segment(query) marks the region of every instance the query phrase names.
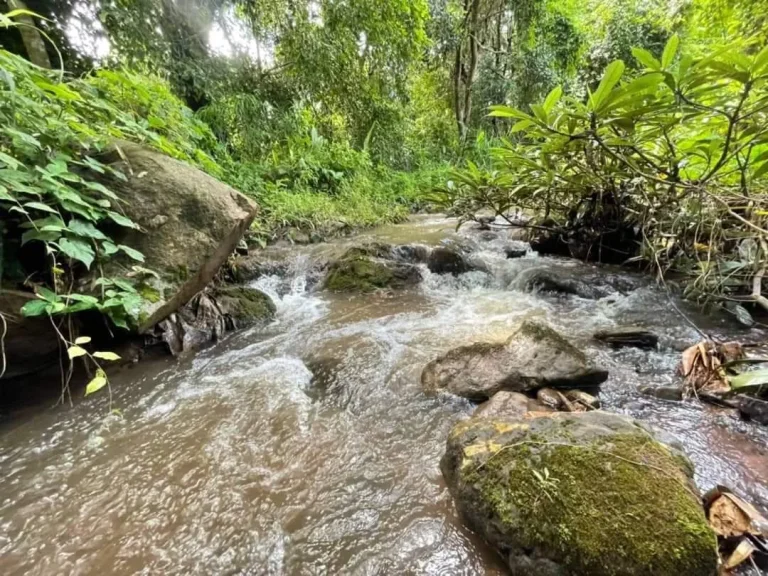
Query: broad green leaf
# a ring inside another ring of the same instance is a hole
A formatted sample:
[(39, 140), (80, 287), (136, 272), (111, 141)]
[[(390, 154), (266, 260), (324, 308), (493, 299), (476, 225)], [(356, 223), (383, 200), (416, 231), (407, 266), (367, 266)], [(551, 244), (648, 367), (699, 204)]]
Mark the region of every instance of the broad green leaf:
[(764, 47), (757, 55), (754, 60), (751, 70), (753, 74), (758, 75), (765, 71), (766, 67), (768, 67), (768, 47)]
[(67, 294), (66, 299), (68, 300), (86, 303), (93, 304), (98, 304), (98, 298), (89, 295), (75, 294)]
[(663, 52), (661, 61), (661, 65), (663, 69), (668, 69), (672, 63), (677, 53), (680, 41), (678, 34), (674, 34), (668, 41)]
[(38, 202), (28, 202), (23, 204), (25, 208), (30, 208), (35, 210), (42, 211), (54, 214), (58, 214), (58, 212), (53, 208), (45, 204)]
[(609, 94), (621, 79), (625, 68), (624, 64), (621, 60), (617, 60), (608, 65), (598, 88), (591, 97), (592, 109), (596, 111), (598, 110)]
[(645, 67), (654, 71), (659, 71), (662, 67), (660, 62), (648, 51), (642, 48), (636, 47), (631, 49), (631, 51), (636, 60)]
[(46, 313), (49, 303), (44, 300), (37, 299), (35, 300), (31, 300), (24, 304), (21, 310), (22, 315), (26, 317), (33, 317), (40, 316)]
[(66, 255), (71, 258), (82, 262), (89, 269), (95, 257), (94, 251), (90, 245), (83, 241), (75, 239), (63, 238), (58, 243), (59, 249)]
[(112, 211), (108, 211), (107, 216), (111, 219), (117, 224), (121, 226), (131, 228), (137, 229), (140, 227), (138, 225), (128, 218), (116, 212)]
[(56, 293), (49, 289), (44, 286), (39, 286), (37, 289), (38, 296), (50, 303), (58, 302), (59, 297)]
[(94, 352), (93, 357), (108, 361), (116, 361), (121, 359), (120, 356), (112, 352)]
[(31, 135), (9, 127), (4, 127), (3, 131), (10, 135), (15, 139), (17, 139), (26, 144), (34, 147), (38, 149), (42, 148), (41, 144), (35, 137)]
[(141, 252), (134, 249), (130, 247), (123, 245), (118, 245), (118, 248), (127, 255), (134, 260), (140, 262), (144, 262), (145, 260), (144, 256)]
[(634, 95), (639, 92), (658, 86), (664, 78), (664, 75), (660, 73), (648, 73), (636, 78), (627, 84), (623, 89), (623, 95), (627, 96), (630, 95)]
[(85, 336), (81, 336), (76, 339), (75, 342), (76, 345), (80, 345), (87, 344), (91, 342), (91, 337)]
[(749, 372), (728, 378), (731, 389), (735, 391), (747, 391), (747, 389), (754, 389), (768, 386), (768, 369), (765, 369)]
[(102, 248), (104, 252), (105, 255), (108, 256), (112, 255), (118, 252), (118, 247), (114, 243), (107, 241), (102, 244)]
[(17, 160), (13, 157), (1, 151), (0, 152), (0, 161), (13, 170), (16, 170), (22, 163)]
[(91, 223), (82, 221), (83, 220), (71, 219), (68, 224), (68, 230), (72, 233), (80, 237), (91, 238), (99, 240), (107, 240), (107, 237)]
[(768, 162), (765, 162), (759, 166), (754, 173), (753, 176), (754, 179), (758, 179), (762, 177), (767, 173), (768, 173)]
[(94, 378), (87, 384), (85, 392), (85, 396), (95, 393), (102, 389), (107, 383), (107, 379), (106, 375), (102, 370), (98, 370)]
[(499, 105), (497, 106), (491, 106), (489, 116), (501, 118), (515, 118), (519, 120), (534, 120), (531, 116), (508, 106)]
[(75, 359), (73, 358), (81, 357), (87, 355), (87, 351), (79, 346), (75, 345), (68, 348), (67, 354), (70, 359)]
[(128, 280), (117, 278), (113, 280), (114, 285), (119, 288), (125, 292), (133, 293), (137, 293), (136, 289)]
[(521, 120), (514, 124), (510, 130), (511, 133), (516, 133), (527, 129), (536, 124), (531, 120)]
[(544, 111), (549, 114), (557, 104), (562, 96), (563, 90), (561, 86), (558, 86), (549, 93), (544, 102), (543, 107)]
[(107, 197), (113, 200), (118, 200), (118, 196), (113, 192), (107, 188), (102, 184), (98, 182), (86, 181), (85, 185), (88, 189), (96, 191)]
[(61, 236), (61, 233), (56, 231), (45, 231), (32, 229), (23, 233), (21, 239), (22, 245), (34, 240), (38, 240), (44, 242), (55, 242), (59, 240)]

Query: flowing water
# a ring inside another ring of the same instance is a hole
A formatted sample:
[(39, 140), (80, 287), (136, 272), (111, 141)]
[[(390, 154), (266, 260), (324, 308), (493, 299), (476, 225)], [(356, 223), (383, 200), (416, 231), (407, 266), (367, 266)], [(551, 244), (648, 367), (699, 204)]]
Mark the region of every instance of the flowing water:
[[(473, 410), (471, 403), (449, 396), (426, 397), (419, 386), (420, 371), (429, 360), (453, 347), (480, 340), (503, 340), (523, 318), (543, 317), (575, 342), (612, 374), (601, 392), (605, 407), (658, 425), (679, 438), (695, 463), (699, 488), (725, 483), (763, 509), (768, 505), (768, 430), (697, 403), (673, 403), (639, 396), (638, 384), (672, 384), (680, 346), (697, 342), (698, 335), (647, 277), (534, 255), (508, 261), (503, 254), (504, 238), (483, 242), (474, 232), (481, 256), (494, 273), (473, 272), (457, 278), (425, 274), (424, 284), (407, 292), (349, 296), (329, 294), (311, 287), (312, 264), (342, 252), (354, 239), (310, 247), (272, 250), (273, 256), (290, 262), (288, 276), (261, 277), (254, 285), (271, 295), (277, 306), (277, 319), (271, 326), (242, 331), (192, 358), (141, 363), (112, 379), (118, 415), (108, 413), (105, 395), (8, 424), (0, 437), (0, 574), (47, 574), (461, 575), (504, 574), (497, 557), (461, 525), (438, 469), (449, 428)], [(515, 287), (516, 273), (531, 266), (556, 266), (611, 293), (598, 300), (523, 292)], [(436, 244), (453, 234), (455, 222), (423, 216), (407, 224), (380, 229), (367, 236), (388, 242)], [(645, 326), (662, 336), (660, 351), (612, 350), (595, 345), (589, 337), (597, 329), (630, 324)], [(684, 307), (697, 324), (720, 337), (764, 339), (765, 334), (741, 332), (726, 320), (707, 319)]]

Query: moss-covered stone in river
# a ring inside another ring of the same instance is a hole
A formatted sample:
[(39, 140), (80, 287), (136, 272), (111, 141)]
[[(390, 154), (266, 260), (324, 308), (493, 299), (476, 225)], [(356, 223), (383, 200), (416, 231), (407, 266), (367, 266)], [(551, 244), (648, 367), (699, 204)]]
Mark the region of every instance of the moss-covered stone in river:
[(717, 564), (716, 543), (690, 479), (690, 465), (680, 466), (688, 459), (656, 441), (648, 432), (613, 414), (591, 413), (512, 423), (478, 418), (455, 428), (441, 466), (461, 512), (472, 528), (503, 552), (514, 574), (544, 574), (606, 576), (707, 576), (715, 574)]
[(397, 289), (416, 284), (421, 280), (420, 272), (416, 266), (388, 261), (376, 260), (362, 256), (352, 256), (343, 258), (331, 266), (325, 281), (325, 287), (331, 291), (340, 292), (372, 292), (379, 289), (390, 288)]
[(258, 290), (252, 288), (240, 286), (232, 286), (216, 289), (215, 298), (221, 310), (231, 318), (239, 326), (261, 322), (271, 321), (275, 316), (276, 308), (269, 296)]

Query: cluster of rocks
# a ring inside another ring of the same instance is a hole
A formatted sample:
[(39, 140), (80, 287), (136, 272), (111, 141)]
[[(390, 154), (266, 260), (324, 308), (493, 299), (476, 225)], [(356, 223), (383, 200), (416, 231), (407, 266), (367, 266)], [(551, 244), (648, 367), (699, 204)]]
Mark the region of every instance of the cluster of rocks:
[(336, 292), (369, 292), (385, 289), (401, 289), (416, 285), (423, 280), (420, 265), (425, 265), (433, 273), (459, 275), (467, 272), (478, 271), (488, 272), (487, 268), (482, 262), (475, 260), (467, 249), (457, 244), (450, 244), (430, 249), (421, 245), (400, 245), (394, 246), (382, 243), (371, 243), (351, 248), (339, 259), (330, 264), (324, 284), (326, 289)]
[[(540, 322), (527, 321), (504, 343), (476, 343), (450, 351), (426, 365), (421, 382), (428, 393), (442, 391), (484, 403), (451, 431), (440, 467), (462, 520), (501, 554), (514, 575), (576, 576), (581, 575), (714, 576), (718, 567), (717, 542), (705, 516), (693, 480), (693, 467), (674, 440), (629, 418), (597, 410), (599, 404), (592, 394), (607, 377), (607, 372), (591, 364), (584, 354), (554, 329)], [(622, 346), (626, 339), (615, 335)]]

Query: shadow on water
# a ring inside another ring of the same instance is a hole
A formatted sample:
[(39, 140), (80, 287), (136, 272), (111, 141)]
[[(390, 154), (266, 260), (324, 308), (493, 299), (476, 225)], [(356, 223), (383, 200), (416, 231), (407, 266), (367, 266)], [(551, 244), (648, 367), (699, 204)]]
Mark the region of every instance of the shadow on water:
[[(341, 296), (308, 289), (307, 276), (314, 263), (341, 253), (350, 241), (273, 253), (291, 259), (290, 278), (265, 277), (254, 283), (277, 302), (278, 319), (266, 328), (244, 331), (190, 359), (143, 363), (115, 378), (115, 403), (122, 415), (108, 414), (104, 397), (83, 400), (73, 409), (43, 412), (10, 427), (0, 441), (0, 573), (11, 574), (505, 574), (501, 562), (459, 522), (438, 468), (449, 428), (472, 411), (472, 404), (457, 398), (424, 396), (418, 380), (425, 363), (452, 347), (479, 340), (500, 342), (524, 317), (546, 318), (612, 373), (602, 393), (606, 408), (656, 424), (677, 436), (697, 465), (697, 482), (702, 489), (725, 482), (764, 509), (768, 503), (767, 431), (724, 412), (693, 403), (670, 403), (637, 395), (637, 385), (673, 383), (679, 347), (697, 341), (697, 335), (648, 279), (621, 271), (538, 257), (506, 260), (502, 249), (507, 240), (502, 236), (478, 244), (479, 253), (494, 273), (473, 272), (457, 278), (434, 276), (424, 269), (424, 285), (404, 293)], [(605, 287), (607, 295), (595, 301), (517, 290), (514, 280), (523, 269), (540, 266), (567, 268), (591, 285)], [(589, 337), (596, 329), (635, 323), (659, 333), (663, 346), (657, 351), (613, 350), (596, 346)], [(383, 241), (434, 244), (453, 234), (454, 224), (432, 216), (366, 235)], [(742, 335), (723, 320), (703, 318), (688, 310), (695, 320), (722, 337)]]

